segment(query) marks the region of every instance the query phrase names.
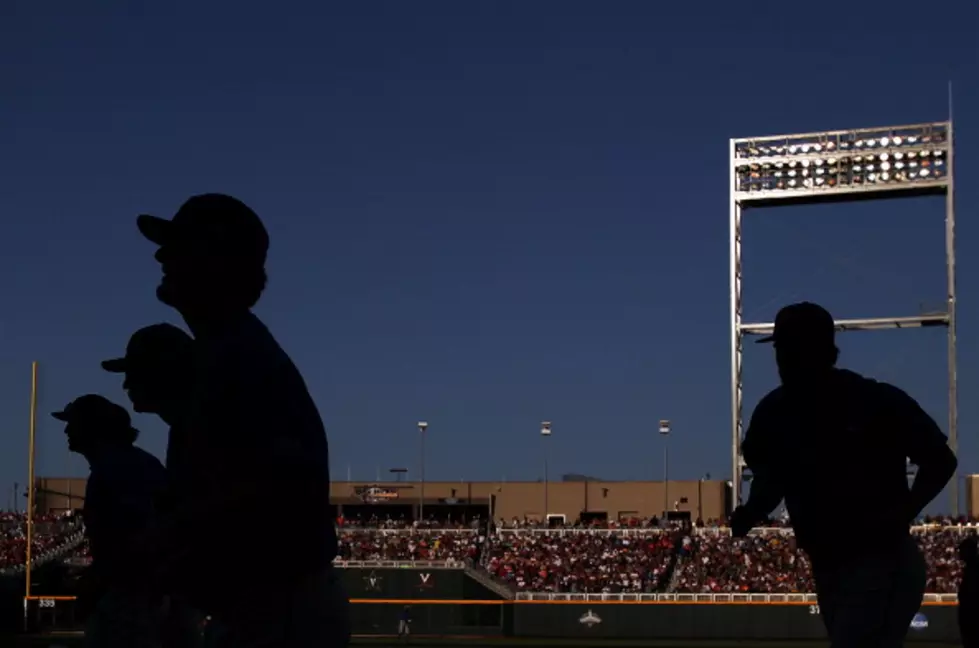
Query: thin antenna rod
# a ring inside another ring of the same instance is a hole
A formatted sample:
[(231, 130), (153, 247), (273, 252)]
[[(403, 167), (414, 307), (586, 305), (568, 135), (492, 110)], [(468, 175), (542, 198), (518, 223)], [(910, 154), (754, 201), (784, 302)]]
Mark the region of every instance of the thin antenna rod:
[(952, 82), (950, 79), (948, 82), (948, 121), (951, 122), (953, 121), (953, 89)]

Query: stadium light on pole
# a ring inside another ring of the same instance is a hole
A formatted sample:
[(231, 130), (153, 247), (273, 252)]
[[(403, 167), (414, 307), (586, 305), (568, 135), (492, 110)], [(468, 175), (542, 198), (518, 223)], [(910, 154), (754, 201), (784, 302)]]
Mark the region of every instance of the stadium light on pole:
[(669, 504), (669, 493), (668, 489), (669, 481), (669, 449), (668, 444), (671, 431), (671, 425), (669, 420), (659, 420), (659, 432), (664, 441), (663, 475), (664, 501), (664, 519), (668, 518)]
[(419, 521), (424, 521), (425, 479), (425, 440), (428, 423), (420, 420), (417, 425), (420, 435), (420, 482), (419, 505)]
[(543, 440), (543, 445), (544, 491), (544, 509), (543, 520), (545, 525), (549, 525), (549, 488), (548, 459), (547, 444), (546, 439), (550, 437), (552, 432), (552, 425), (550, 421), (542, 421), (541, 424), (540, 434)]
[[(957, 388), (955, 238), (952, 101), (949, 87), (949, 117), (947, 121), (910, 125), (791, 134), (730, 140), (729, 211), (730, 344), (731, 356), (731, 447), (732, 453), (731, 510), (739, 504), (744, 481), (749, 481), (740, 451), (743, 428), (742, 358), (744, 336), (773, 334), (774, 323), (743, 323), (742, 218), (745, 210), (767, 207), (848, 202), (863, 200), (923, 196), (944, 196), (945, 208), (944, 236), (945, 248), (946, 303), (944, 312), (905, 316), (835, 320), (838, 331), (866, 331), (943, 326), (947, 331), (948, 403), (948, 432), (950, 448), (957, 454)], [(958, 479), (949, 483), (953, 515), (958, 515)]]

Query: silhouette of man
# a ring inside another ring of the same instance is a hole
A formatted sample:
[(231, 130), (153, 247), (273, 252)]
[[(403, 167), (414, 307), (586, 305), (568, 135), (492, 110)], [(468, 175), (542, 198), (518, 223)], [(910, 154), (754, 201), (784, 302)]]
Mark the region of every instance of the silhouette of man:
[[(102, 366), (106, 371), (125, 374), (123, 385), (136, 412), (158, 415), (169, 427), (166, 464), (170, 486), (161, 507), (165, 511), (171, 511), (192, 497), (192, 493), (182, 493), (176, 490), (178, 486), (186, 484), (187, 458), (191, 450), (187, 432), (188, 403), (192, 394), (193, 364), (193, 340), (188, 334), (173, 325), (162, 323), (145, 327), (135, 332), (131, 337), (124, 357), (103, 361)], [(179, 598), (170, 597), (167, 615), (163, 625), (163, 648), (190, 648), (201, 644), (203, 616)]]
[(979, 648), (979, 549), (977, 549), (977, 537), (973, 535), (967, 538), (960, 544), (959, 551), (960, 558), (964, 564), (963, 576), (958, 590), (958, 621), (963, 648)]
[[(820, 608), (833, 648), (887, 648), (901, 646), (912, 619), (919, 609), (925, 586), (925, 561), (909, 532), (913, 520), (940, 493), (956, 470), (957, 462), (938, 426), (909, 395), (897, 388), (836, 367), (838, 356), (833, 318), (825, 309), (810, 302), (785, 306), (776, 317), (773, 335), (759, 342), (773, 342), (782, 385), (761, 399), (753, 414), (742, 445), (743, 457), (753, 476), (748, 501), (732, 513), (731, 526), (734, 536), (744, 536), (754, 524), (766, 518), (784, 498), (798, 545), (810, 556)], [(870, 503), (858, 517), (840, 517), (857, 499)], [(906, 467), (908, 458), (920, 468), (912, 487), (908, 489)]]
[[(191, 197), (170, 220), (140, 215), (137, 225), (145, 237), (159, 246), (156, 256), (164, 273), (156, 296), (181, 314), (195, 338), (195, 379), (188, 420), (191, 443), (184, 488), (196, 496), (180, 510), (166, 530), (173, 568), (168, 570), (174, 592), (185, 592), (201, 610), (221, 623), (232, 646), (343, 646), (349, 639), (348, 601), (331, 566), (337, 551), (337, 538), (329, 503), (330, 484), (327, 440), (321, 418), (300, 373), (261, 321), (251, 311), (265, 289), (268, 234), (259, 217), (241, 201), (219, 193)], [(267, 530), (252, 526), (256, 512), (273, 512), (280, 524), (288, 525), (289, 564), (275, 558), (287, 547), (270, 544)], [(242, 568), (263, 560), (270, 561), (258, 570)]]
[(86, 629), (86, 644), (93, 647), (133, 648), (158, 646), (163, 602), (161, 596), (145, 585), (150, 566), (133, 560), (133, 545), (154, 518), (156, 503), (166, 485), (165, 470), (157, 458), (133, 445), (138, 435), (125, 409), (98, 395), (84, 395), (71, 402), (61, 411), (53, 413), (54, 418), (64, 422), (69, 450), (81, 454), (90, 464), (90, 475), (87, 482), (83, 515), (93, 561), (86, 577), (92, 607)]

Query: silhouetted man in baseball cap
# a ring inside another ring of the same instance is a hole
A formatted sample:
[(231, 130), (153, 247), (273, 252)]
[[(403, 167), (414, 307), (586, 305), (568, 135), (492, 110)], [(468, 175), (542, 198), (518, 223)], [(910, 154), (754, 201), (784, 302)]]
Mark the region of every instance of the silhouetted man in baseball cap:
[[(160, 323), (141, 328), (131, 336), (124, 357), (103, 361), (102, 366), (106, 371), (124, 374), (123, 385), (136, 412), (158, 415), (169, 427), (166, 460), (169, 483), (167, 496), (161, 504), (164, 510), (175, 510), (194, 495), (190, 492), (182, 492), (178, 489), (191, 481), (185, 474), (193, 464), (188, 458), (194, 450), (187, 425), (188, 405), (192, 397), (193, 379), (193, 339), (185, 332), (172, 324)], [(168, 614), (163, 626), (163, 648), (191, 648), (202, 643), (200, 627), (204, 616), (177, 597), (171, 597)]]
[[(754, 410), (741, 451), (752, 476), (749, 500), (731, 515), (732, 534), (743, 537), (752, 525), (765, 519), (784, 498), (798, 544), (811, 558), (821, 613), (834, 648), (886, 648), (902, 646), (908, 628), (921, 603), (925, 586), (925, 562), (909, 532), (912, 522), (953, 477), (957, 462), (937, 424), (910, 396), (897, 388), (836, 367), (835, 320), (823, 307), (805, 302), (784, 307), (776, 317), (773, 335), (759, 342), (773, 342), (782, 385), (765, 396)], [(839, 534), (840, 514), (858, 497), (874, 504), (846, 521), (847, 533)], [(908, 459), (919, 468), (912, 488), (908, 489), (906, 467)], [(873, 543), (852, 542), (853, 537), (873, 537)]]
[(181, 458), (186, 456), (190, 451), (185, 422), (192, 393), (194, 374), (193, 339), (182, 329), (167, 323), (160, 323), (141, 328), (131, 336), (124, 357), (102, 361), (102, 368), (108, 372), (124, 374), (123, 385), (137, 413), (157, 414), (171, 428), (167, 446), (166, 465), (168, 472), (183, 472), (185, 468)]
[(87, 481), (83, 516), (93, 562), (85, 578), (90, 601), (82, 601), (83, 606), (92, 606), (86, 629), (86, 640), (91, 646), (127, 648), (155, 646), (159, 640), (159, 624), (162, 617), (162, 597), (146, 585), (150, 568), (136, 557), (134, 544), (153, 522), (156, 504), (166, 485), (165, 470), (157, 458), (133, 445), (138, 435), (125, 409), (99, 395), (90, 394), (77, 398), (52, 416), (66, 423), (65, 432), (70, 450), (84, 456), (90, 465), (90, 475)]
[(265, 263), (269, 245), (268, 233), (258, 216), (243, 202), (224, 194), (204, 194), (190, 197), (170, 220), (144, 214), (137, 219), (138, 228), (146, 238), (159, 246), (156, 256), (162, 267), (163, 278), (156, 292), (161, 301), (177, 309), (185, 318), (190, 317), (203, 321), (189, 325), (193, 331), (221, 315), (252, 308), (260, 298), (266, 283)]
[[(180, 560), (165, 559), (173, 593), (183, 593), (199, 608), (221, 622), (233, 645), (290, 647), (311, 645), (340, 646), (348, 641), (347, 599), (331, 566), (338, 546), (329, 500), (329, 462), (326, 436), (321, 418), (300, 373), (261, 321), (251, 311), (264, 291), (269, 237), (259, 217), (241, 201), (219, 193), (190, 197), (170, 221), (145, 215), (138, 218), (139, 231), (160, 247), (155, 255), (163, 270), (157, 296), (180, 313), (194, 336), (195, 375), (188, 424), (194, 435), (185, 489), (198, 495), (181, 509), (170, 525), (171, 553)], [(240, 567), (267, 551), (266, 539), (243, 526), (254, 510), (276, 510), (290, 525), (291, 551), (303, 561), (294, 569), (244, 570)], [(279, 592), (270, 600), (266, 593)]]

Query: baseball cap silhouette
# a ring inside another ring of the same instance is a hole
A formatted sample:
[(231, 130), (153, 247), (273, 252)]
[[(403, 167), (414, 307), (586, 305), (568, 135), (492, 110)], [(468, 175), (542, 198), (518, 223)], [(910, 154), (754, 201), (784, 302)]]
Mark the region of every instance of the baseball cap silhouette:
[(226, 194), (211, 193), (191, 196), (170, 220), (146, 214), (138, 216), (137, 223), (139, 230), (148, 240), (161, 246), (177, 245), (191, 241), (204, 243), (250, 262), (264, 264), (268, 252), (269, 236), (261, 220), (255, 212), (241, 201)]
[(56, 419), (68, 423), (96, 425), (108, 431), (115, 431), (132, 430), (131, 418), (127, 410), (123, 407), (110, 401), (101, 395), (93, 394), (88, 394), (79, 397), (67, 404), (61, 411), (53, 412), (52, 416)]
[(124, 373), (131, 370), (134, 366), (151, 368), (165, 366), (185, 360), (191, 353), (193, 340), (186, 332), (175, 326), (165, 323), (159, 323), (142, 328), (133, 333), (127, 345), (124, 357), (102, 361), (101, 365), (104, 370), (114, 373)]
[(795, 345), (835, 345), (835, 323), (831, 314), (824, 308), (814, 303), (808, 302), (801, 302), (783, 307), (776, 316), (774, 326), (773, 334), (759, 339), (756, 343), (787, 343)]

